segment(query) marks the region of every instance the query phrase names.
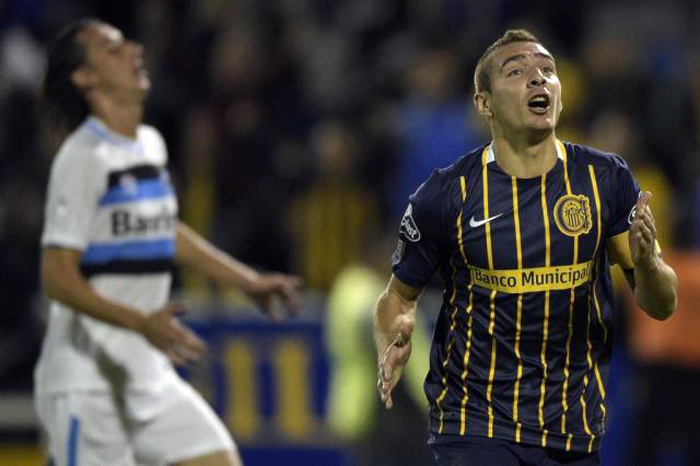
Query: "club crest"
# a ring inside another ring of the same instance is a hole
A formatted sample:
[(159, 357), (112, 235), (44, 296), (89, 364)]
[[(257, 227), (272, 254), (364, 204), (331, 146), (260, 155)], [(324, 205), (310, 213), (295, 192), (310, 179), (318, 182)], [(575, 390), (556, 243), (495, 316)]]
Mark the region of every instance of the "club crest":
[(555, 222), (561, 232), (568, 236), (574, 237), (579, 235), (588, 233), (592, 227), (592, 216), (589, 198), (583, 195), (576, 195), (570, 194), (561, 197), (556, 203), (553, 211)]

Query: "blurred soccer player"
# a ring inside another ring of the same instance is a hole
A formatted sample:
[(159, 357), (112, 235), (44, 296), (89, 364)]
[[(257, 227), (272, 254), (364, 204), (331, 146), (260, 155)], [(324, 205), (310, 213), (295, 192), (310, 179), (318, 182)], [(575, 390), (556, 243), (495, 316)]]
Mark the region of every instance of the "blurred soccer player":
[(142, 60), (142, 46), (124, 39), (119, 30), (93, 18), (72, 23), (60, 34), (49, 52), (43, 95), (43, 115), (72, 129), (53, 162), (47, 196), (41, 271), (44, 289), (51, 301), (49, 325), (36, 371), (36, 400), (39, 416), (48, 436), (49, 453), (56, 465), (128, 465), (137, 463), (191, 465), (241, 465), (239, 454), (226, 428), (202, 398), (178, 376), (172, 365), (197, 360), (205, 349), (203, 342), (177, 319), (183, 308), (168, 301), (172, 262), (187, 265), (222, 284), (240, 288), (266, 312), (275, 315), (278, 298), (293, 312), (299, 305), (298, 278), (279, 274), (260, 274), (217, 249), (177, 219), (177, 203), (166, 169), (167, 155), (163, 139), (155, 129), (141, 124), (144, 101), (151, 85)]
[(476, 66), (474, 105), (491, 126), (492, 143), (461, 157), (451, 167), (434, 171), (409, 199), (409, 205), (400, 226), (400, 243), (394, 257), (393, 274), (375, 309), (375, 336), (379, 367), (378, 390), (388, 409), (392, 406), (392, 391), (410, 355), (416, 304), (422, 289), (438, 268), (445, 285), (444, 299), (434, 335), (425, 389), (430, 405), (430, 443), (438, 465), (599, 464), (598, 450), (606, 419), (606, 387), (612, 344), (611, 263), (623, 268), (640, 307), (657, 320), (671, 316), (676, 304), (677, 277), (659, 254), (653, 217), (649, 207), (650, 193), (642, 193), (624, 161), (618, 156), (556, 139), (555, 130), (562, 107), (561, 90), (554, 59), (532, 34), (522, 30), (509, 30), (485, 51)]

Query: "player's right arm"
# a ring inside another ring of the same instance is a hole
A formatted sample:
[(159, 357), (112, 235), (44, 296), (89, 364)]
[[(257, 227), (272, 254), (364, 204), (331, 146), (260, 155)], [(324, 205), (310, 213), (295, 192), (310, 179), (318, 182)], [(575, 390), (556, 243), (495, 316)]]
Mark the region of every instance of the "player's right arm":
[(411, 353), (411, 336), (415, 327), (417, 302), (422, 290), (405, 284), (393, 275), (392, 276), (387, 287), (380, 296), (374, 310), (373, 321), (374, 338), (377, 351), (379, 372), (377, 385), (382, 400), (388, 410), (393, 406), (391, 392), (398, 382)]
[(41, 258), (41, 278), (45, 294), (50, 298), (60, 302), (74, 310), (99, 320), (134, 331), (143, 335), (149, 342), (162, 351), (176, 364), (183, 364), (189, 361), (198, 360), (205, 348), (204, 343), (190, 330), (180, 323), (175, 316), (184, 312), (180, 305), (169, 303), (157, 312), (147, 316), (134, 309), (108, 300), (97, 294), (81, 273), (79, 265), (82, 252), (68, 248), (48, 246), (43, 248)]
[(377, 385), (381, 398), (388, 410), (394, 405), (390, 394), (401, 376), (404, 367), (409, 359), (412, 345), (410, 339), (416, 324), (416, 310), (418, 299), (423, 288), (434, 274), (446, 249), (446, 232), (451, 230), (445, 222), (453, 213), (454, 190), (444, 188), (444, 175), (436, 169), (409, 199), (409, 204), (399, 225), (399, 244), (392, 258), (392, 267), (393, 273), (386, 289), (379, 297), (373, 316), (374, 339), (378, 358), (378, 380)]

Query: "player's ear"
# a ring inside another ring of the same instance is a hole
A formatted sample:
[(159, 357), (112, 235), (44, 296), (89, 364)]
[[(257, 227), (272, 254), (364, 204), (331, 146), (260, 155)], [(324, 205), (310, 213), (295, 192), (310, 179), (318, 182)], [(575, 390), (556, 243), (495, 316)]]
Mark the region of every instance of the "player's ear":
[(490, 119), (494, 116), (491, 110), (490, 93), (485, 91), (476, 92), (473, 97), (473, 102), (476, 109), (479, 114), (486, 119)]
[(558, 111), (560, 114), (563, 109), (563, 101), (562, 97), (561, 92), (560, 92), (558, 104)]
[(82, 65), (71, 73), (71, 81), (76, 87), (82, 91), (85, 91), (92, 87), (95, 81), (96, 77), (92, 71)]

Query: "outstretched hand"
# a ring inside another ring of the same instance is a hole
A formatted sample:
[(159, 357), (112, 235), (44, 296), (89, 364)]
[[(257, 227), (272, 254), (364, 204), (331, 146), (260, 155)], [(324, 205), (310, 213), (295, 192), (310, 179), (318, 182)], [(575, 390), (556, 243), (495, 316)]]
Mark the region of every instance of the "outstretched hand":
[(392, 392), (401, 377), (403, 369), (408, 362), (411, 352), (411, 342), (410, 340), (414, 325), (411, 321), (404, 321), (401, 325), (399, 333), (394, 341), (387, 347), (379, 361), (379, 366), (377, 387), (382, 401), (387, 409), (393, 408)]
[(267, 274), (260, 274), (259, 277), (246, 293), (262, 311), (266, 315), (275, 321), (281, 320), (284, 316), (284, 310), (290, 315), (297, 315), (301, 304), (301, 291), (302, 281), (300, 277), (278, 273), (269, 273)]
[(635, 267), (647, 269), (651, 269), (655, 267), (657, 258), (656, 249), (656, 231), (654, 218), (648, 203), (653, 195), (649, 192), (645, 190), (639, 198), (635, 207), (636, 212), (632, 221), (629, 233), (629, 244), (631, 256)]
[(174, 364), (181, 365), (199, 360), (206, 349), (205, 343), (190, 329), (177, 318), (185, 313), (185, 309), (181, 304), (173, 303), (168, 303), (161, 309), (145, 318), (140, 331), (151, 344), (165, 353)]

